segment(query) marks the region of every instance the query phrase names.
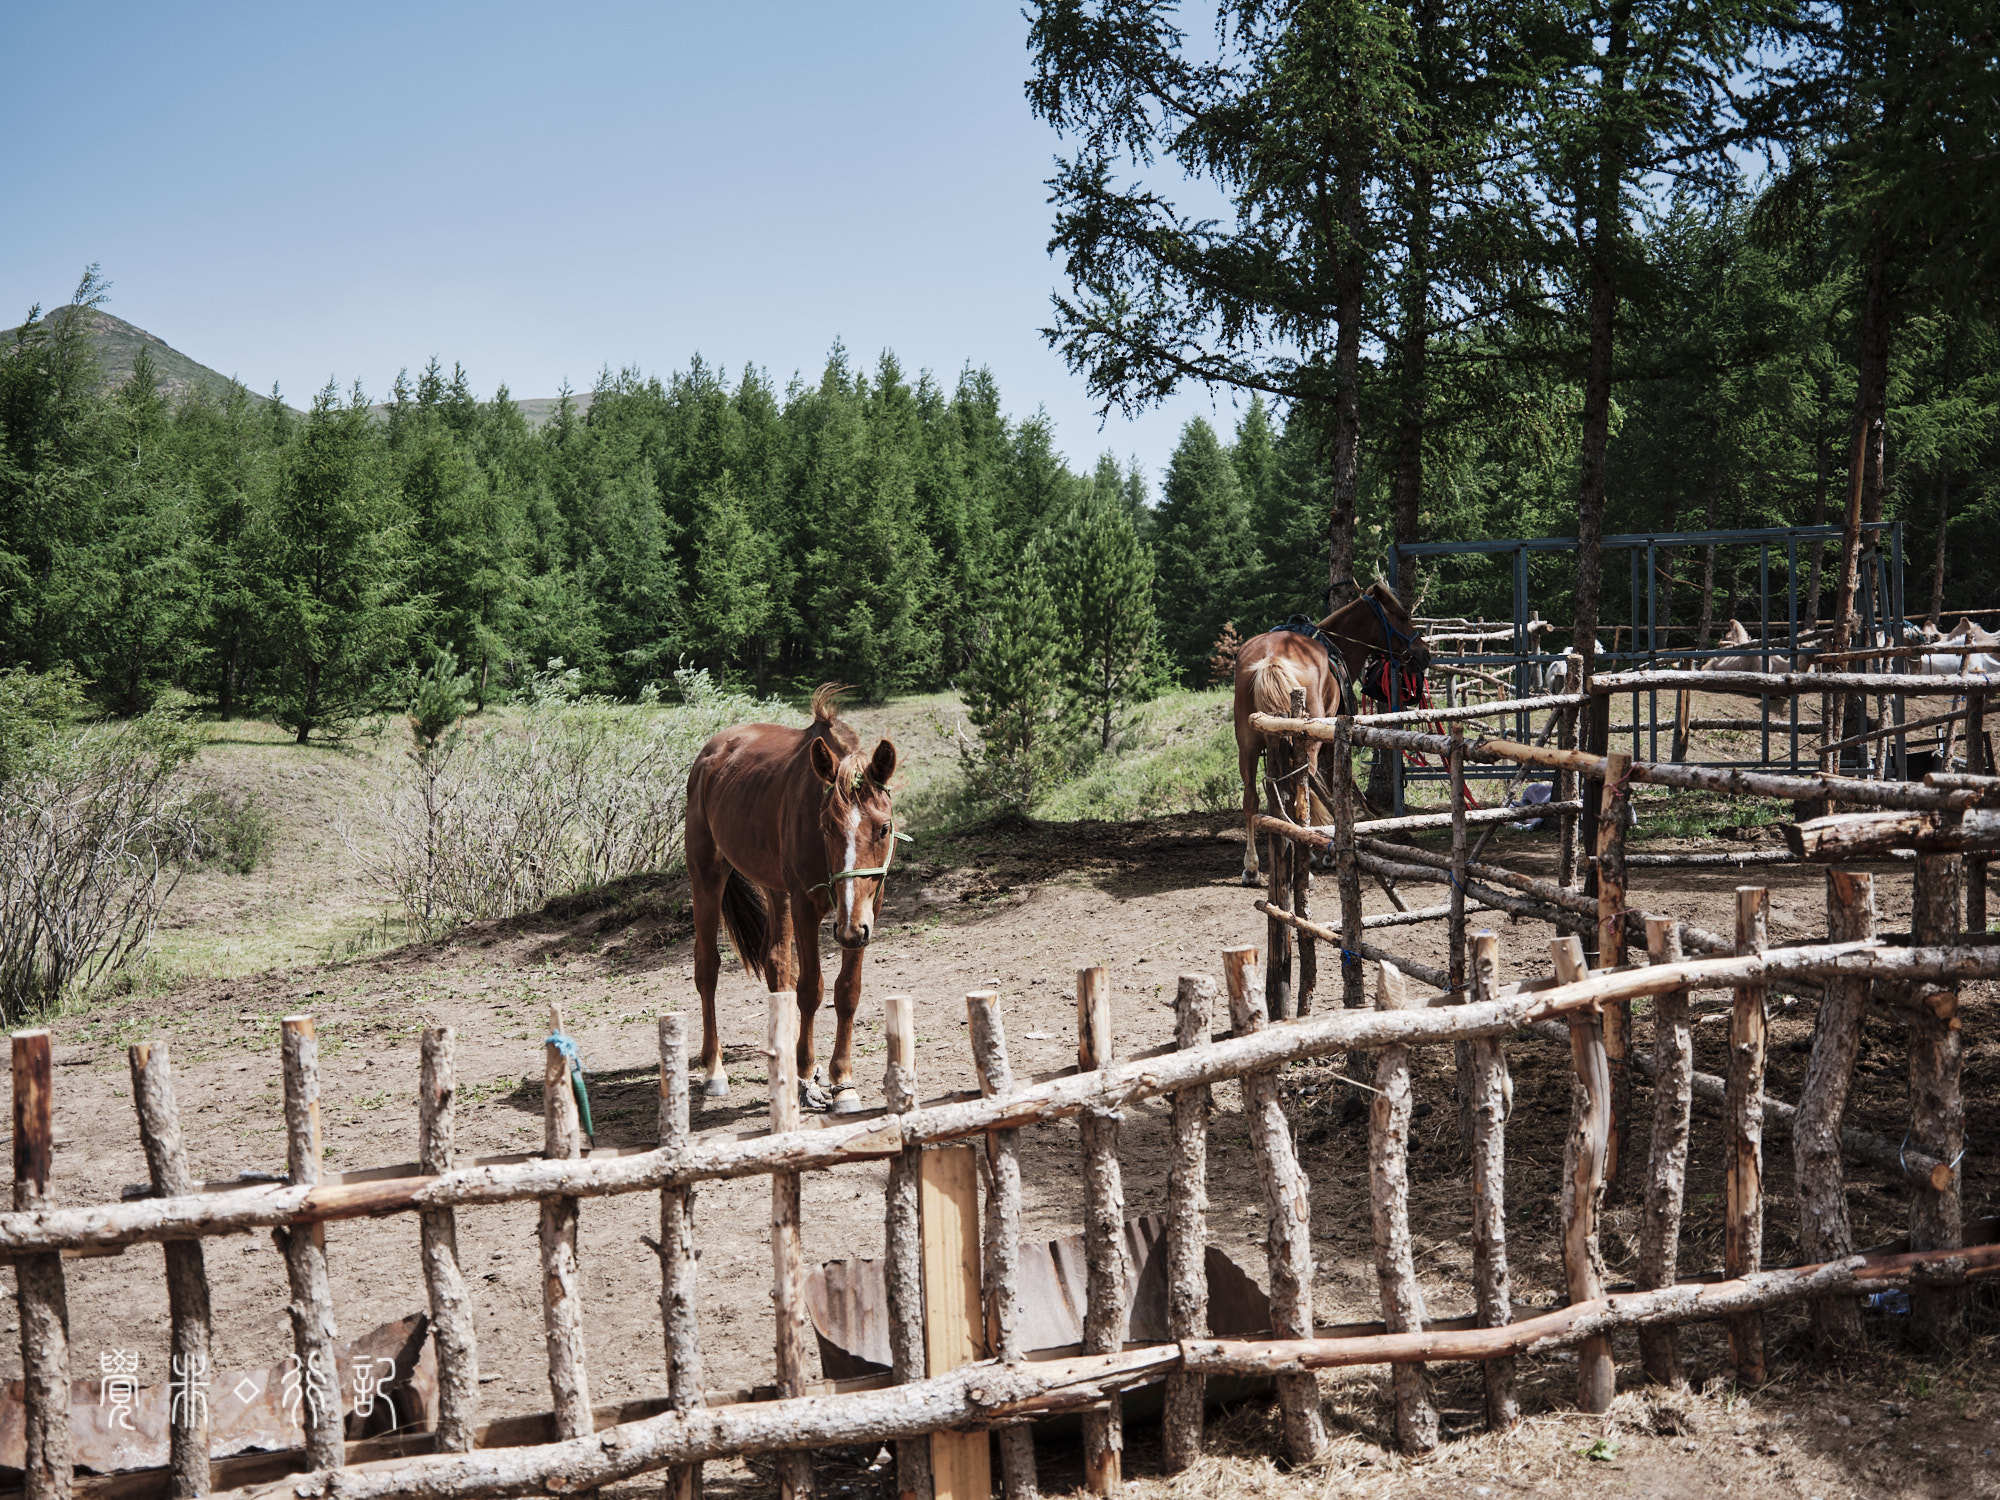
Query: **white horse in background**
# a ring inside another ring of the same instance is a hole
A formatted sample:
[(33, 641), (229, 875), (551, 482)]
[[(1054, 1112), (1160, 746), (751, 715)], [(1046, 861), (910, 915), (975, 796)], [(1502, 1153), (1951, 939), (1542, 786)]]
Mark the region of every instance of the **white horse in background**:
[(1925, 675), (1935, 676), (2000, 674), (2000, 636), (1982, 629), (1965, 617), (1950, 635), (1942, 635), (1932, 626), (1923, 627), (1915, 643), (1936, 645), (1939, 649), (1927, 652), (1916, 659), (1916, 670)]
[[(1546, 694), (1566, 693), (1576, 691), (1580, 684), (1569, 684), (1568, 679), (1568, 658), (1566, 654), (1559, 654), (1548, 659), (1541, 672), (1541, 691)], [(1601, 658), (1605, 649), (1601, 641), (1593, 639), (1593, 661)]]

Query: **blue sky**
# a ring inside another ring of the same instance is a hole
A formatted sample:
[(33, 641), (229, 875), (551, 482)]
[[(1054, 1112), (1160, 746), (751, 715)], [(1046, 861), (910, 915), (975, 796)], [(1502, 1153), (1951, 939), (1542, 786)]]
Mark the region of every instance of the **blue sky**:
[(332, 377), (382, 393), (400, 367), (461, 359), (482, 395), (503, 379), (518, 397), (586, 387), (603, 363), (666, 374), (697, 352), (731, 369), (754, 359), (781, 385), (796, 371), (815, 376), (836, 336), (865, 363), (885, 347), (949, 380), (967, 359), (990, 366), (1016, 415), (1045, 405), (1071, 463), (1085, 468), (1103, 448), (1138, 457), (1156, 485), (1182, 422), (1197, 412), (1233, 424), (1235, 411), (1197, 391), (1134, 421), (1099, 421), (1084, 388), (1039, 337), (1061, 269), (1047, 256), (1046, 179), (1058, 141), (1024, 103), (1026, 23), (1013, 2), (925, 4), (142, 6), (0, 8), (0, 126), (17, 145), (0, 168), (0, 327), (36, 301), (60, 302), (91, 260), (114, 282), (108, 309), (259, 390), (278, 380), (294, 405)]

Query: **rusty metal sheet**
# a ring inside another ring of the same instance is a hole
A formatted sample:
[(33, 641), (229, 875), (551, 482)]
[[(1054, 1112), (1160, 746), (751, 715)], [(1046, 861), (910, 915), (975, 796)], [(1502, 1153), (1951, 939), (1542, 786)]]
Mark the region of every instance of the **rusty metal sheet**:
[[(818, 1339), (822, 1369), (830, 1380), (884, 1372), (890, 1365), (886, 1287), (882, 1262), (871, 1257), (822, 1263), (808, 1278), (807, 1303)], [(1051, 1241), (1022, 1243), (1021, 1252), (1022, 1342), (1029, 1352), (1080, 1344), (1087, 1283), (1082, 1236), (1067, 1236)], [(1130, 1341), (1163, 1341), (1168, 1337), (1165, 1274), (1165, 1216), (1154, 1214), (1128, 1220), (1125, 1226)], [(1209, 1245), (1206, 1255), (1210, 1305), (1209, 1332), (1216, 1337), (1253, 1334), (1269, 1328), (1269, 1299), (1256, 1283), (1219, 1249)]]
[[(71, 1420), (77, 1469), (100, 1474), (161, 1467), (168, 1463), (172, 1384), (163, 1368), (145, 1369), (142, 1356), (114, 1349), (96, 1356), (100, 1373), (71, 1383)], [(429, 1424), (436, 1407), (435, 1355), (428, 1336), (429, 1318), (421, 1314), (376, 1328), (357, 1339), (334, 1346), (349, 1439), (385, 1433), (401, 1426)], [(302, 1446), (298, 1395), (288, 1377), (288, 1360), (270, 1366), (217, 1371), (206, 1385), (213, 1458)], [(21, 1381), (0, 1385), (0, 1469), (20, 1470), (24, 1457), (24, 1413)], [(72, 1347), (72, 1367), (80, 1367), (92, 1354)]]

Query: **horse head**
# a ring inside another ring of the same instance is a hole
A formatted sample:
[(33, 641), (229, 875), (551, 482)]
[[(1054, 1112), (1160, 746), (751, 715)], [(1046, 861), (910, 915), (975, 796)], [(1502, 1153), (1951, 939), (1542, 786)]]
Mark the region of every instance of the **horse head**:
[[(1386, 582), (1378, 578), (1368, 589), (1361, 591), (1356, 599), (1332, 611), (1321, 622), (1321, 628), (1347, 645), (1362, 647), (1366, 653), (1382, 655), (1402, 669), (1418, 673), (1425, 671), (1432, 660), (1429, 646), (1416, 631), (1410, 611)], [(1349, 658), (1349, 672), (1357, 672), (1362, 664), (1359, 658)]]
[(863, 948), (870, 942), (878, 904), (896, 840), (890, 782), (898, 756), (892, 741), (883, 738), (868, 757), (856, 752), (840, 753), (827, 736), (817, 736), (810, 742), (809, 761), (824, 786), (818, 823), (829, 874), (821, 889), (826, 890), (834, 915), (834, 938), (844, 948)]

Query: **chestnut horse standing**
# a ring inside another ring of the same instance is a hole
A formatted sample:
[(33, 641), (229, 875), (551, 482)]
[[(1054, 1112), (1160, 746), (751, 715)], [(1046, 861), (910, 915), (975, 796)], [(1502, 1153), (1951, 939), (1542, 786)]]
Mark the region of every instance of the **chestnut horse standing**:
[[(1249, 721), (1252, 711), (1288, 716), (1291, 691), (1304, 690), (1308, 717), (1323, 717), (1340, 711), (1371, 655), (1383, 654), (1399, 666), (1421, 671), (1429, 662), (1429, 649), (1414, 631), (1408, 610), (1384, 581), (1377, 580), (1366, 592), (1322, 618), (1318, 627), (1338, 647), (1338, 660), (1320, 644), (1296, 630), (1271, 630), (1250, 639), (1239, 648), (1235, 666), (1233, 718), (1242, 781), (1246, 839), (1242, 877), (1245, 886), (1260, 884), (1258, 840), (1254, 822), (1259, 810), (1258, 765), (1267, 740)], [(1308, 741), (1307, 756), (1314, 776), (1318, 776), (1323, 741)], [(1330, 813), (1323, 809), (1315, 816), (1330, 822)]]
[[(716, 1018), (715, 991), (720, 965), (718, 923), (725, 924), (743, 963), (774, 992), (795, 989), (799, 1012), (798, 1067), (803, 1100), (811, 1107), (845, 1114), (861, 1108), (852, 1073), (853, 1019), (860, 995), (863, 962), (896, 839), (889, 782), (896, 765), (896, 748), (885, 738), (865, 757), (853, 729), (837, 719), (838, 686), (826, 685), (814, 693), (811, 726), (802, 730), (769, 724), (740, 725), (713, 735), (697, 756), (688, 781), (686, 849), (695, 924), (695, 980), (702, 1003), (704, 1094), (717, 1099), (729, 1093)], [(823, 995), (817, 931), (830, 911), (842, 957), (833, 995), (837, 1022), (827, 1094), (816, 1068), (813, 1023)]]

